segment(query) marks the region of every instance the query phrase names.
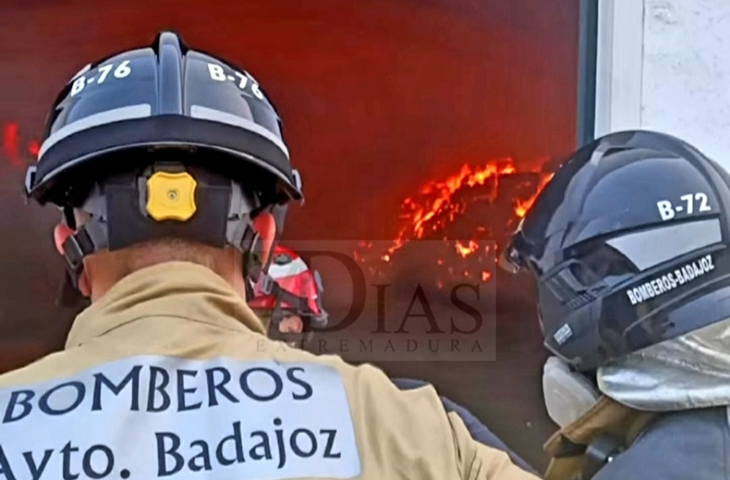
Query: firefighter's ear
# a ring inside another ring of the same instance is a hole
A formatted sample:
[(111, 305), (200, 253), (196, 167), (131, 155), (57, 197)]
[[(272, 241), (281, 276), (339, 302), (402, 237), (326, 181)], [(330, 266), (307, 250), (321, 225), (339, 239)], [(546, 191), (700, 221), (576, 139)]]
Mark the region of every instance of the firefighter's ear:
[(59, 254), (63, 255), (64, 251), (63, 244), (68, 238), (74, 234), (74, 230), (68, 226), (64, 224), (60, 223), (55, 226), (53, 231), (54, 239), (54, 243), (57, 250)]
[(266, 265), (270, 253), (277, 234), (275, 218), (270, 212), (263, 212), (254, 218), (252, 223), (259, 236), (259, 240), (262, 242), (261, 249), (261, 261), (262, 265)]

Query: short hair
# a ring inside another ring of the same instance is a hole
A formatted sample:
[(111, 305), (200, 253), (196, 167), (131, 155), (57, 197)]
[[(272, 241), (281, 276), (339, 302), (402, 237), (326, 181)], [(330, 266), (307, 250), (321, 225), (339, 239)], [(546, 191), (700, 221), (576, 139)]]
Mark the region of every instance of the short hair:
[[(117, 257), (124, 269), (130, 273), (158, 263), (172, 261), (179, 261), (195, 263), (215, 271), (221, 266), (221, 262), (231, 258), (223, 249), (213, 247), (185, 239), (166, 237), (142, 242), (114, 252), (108, 252)], [(87, 222), (91, 217), (87, 212), (75, 208), (74, 215), (77, 228)]]
[(162, 238), (139, 243), (113, 253), (120, 255), (120, 259), (125, 268), (133, 272), (161, 262), (179, 261), (195, 263), (216, 271), (221, 261), (225, 261), (223, 255), (223, 250), (187, 240), (176, 238)]
[[(90, 269), (103, 268), (113, 276), (117, 281), (136, 271), (162, 263), (171, 262), (190, 262), (207, 268), (224, 278), (228, 279), (232, 276), (245, 276), (245, 264), (242, 252), (230, 246), (220, 248), (185, 239), (172, 237), (165, 237), (142, 242), (114, 251), (105, 250), (98, 252), (99, 256), (91, 255), (88, 260), (94, 263), (87, 265)], [(90, 219), (89, 214), (80, 210), (75, 210), (76, 228)]]

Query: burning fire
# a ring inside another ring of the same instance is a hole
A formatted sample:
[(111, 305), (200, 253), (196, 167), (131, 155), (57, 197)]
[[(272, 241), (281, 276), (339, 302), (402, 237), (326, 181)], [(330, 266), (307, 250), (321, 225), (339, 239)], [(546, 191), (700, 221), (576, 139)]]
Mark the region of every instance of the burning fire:
[[(496, 242), (526, 214), (539, 193), (552, 177), (552, 173), (542, 172), (540, 167), (546, 162), (540, 162), (534, 167), (520, 167), (510, 158), (488, 161), (481, 166), (465, 165), (458, 172), (444, 179), (436, 179), (428, 182), (421, 187), (416, 195), (407, 198), (401, 203), (400, 226), (390, 246), (378, 254), (380, 262), (391, 263), (398, 254), (410, 241), (430, 239), (440, 239), (456, 257), (448, 261), (442, 257), (436, 258), (436, 265), (444, 268), (452, 278), (456, 275), (462, 278), (479, 278), (485, 283), (493, 277), (494, 256), (498, 247)], [(504, 194), (509, 196), (509, 218), (498, 219), (485, 212), (475, 212), (476, 222), (468, 226), (469, 231), (455, 235), (449, 230), (470, 215), (469, 211), (488, 204), (495, 207), (505, 201)], [(379, 274), (383, 271), (375, 266), (372, 257), (364, 252), (372, 249), (372, 244), (362, 244), (355, 258), (369, 266), (372, 274)], [(501, 187), (506, 179), (515, 180), (505, 194)], [(443, 279), (438, 279), (439, 287), (443, 286)], [(470, 240), (452, 240), (466, 237)], [(479, 273), (472, 272), (475, 267), (479, 269)]]
[[(500, 238), (527, 213), (539, 193), (552, 177), (552, 173), (543, 172), (542, 167), (544, 160), (527, 167), (517, 164), (510, 158), (486, 161), (481, 166), (463, 165), (459, 171), (443, 179), (436, 179), (426, 182), (416, 194), (403, 200), (399, 217), (400, 225), (390, 245), (379, 252), (374, 252), (374, 244), (362, 241), (354, 254), (357, 261), (367, 266), (372, 275), (383, 274), (382, 266), (393, 263), (394, 259), (410, 242), (429, 239), (442, 241), (446, 248), (443, 255), (435, 259), (436, 266), (446, 271), (450, 278), (472, 278), (487, 282), (493, 277), (494, 261)], [(41, 144), (36, 140), (22, 137), (16, 123), (8, 123), (3, 126), (3, 151), (12, 166), (21, 167), (36, 160)], [(471, 210), (484, 205), (496, 207), (507, 199), (509, 208), (501, 207), (496, 211), (510, 210), (507, 217)], [(474, 217), (477, 221), (456, 232), (451, 229), (470, 217)], [(513, 180), (511, 187), (504, 191), (503, 182)], [(437, 279), (436, 283), (441, 289), (444, 284), (444, 279)]]

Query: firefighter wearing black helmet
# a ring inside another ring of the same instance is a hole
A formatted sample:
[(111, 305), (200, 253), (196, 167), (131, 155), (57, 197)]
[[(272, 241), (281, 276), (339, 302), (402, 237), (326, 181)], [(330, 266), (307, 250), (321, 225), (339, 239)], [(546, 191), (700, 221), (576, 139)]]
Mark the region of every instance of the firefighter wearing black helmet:
[(0, 474), (5, 478), (268, 478), (461, 478), (534, 479), (514, 466), (505, 454), (475, 443), (459, 418), (445, 412), (433, 388), (402, 393), (375, 367), (352, 367), (335, 357), (317, 357), (266, 338), (262, 324), (244, 300), (251, 275), (265, 265), (283, 219), (276, 217), (290, 200), (301, 200), (301, 185), (291, 165), (278, 116), (265, 91), (249, 73), (221, 59), (187, 48), (176, 34), (164, 32), (148, 47), (127, 51), (92, 64), (80, 71), (61, 92), (51, 111), (38, 165), (27, 173), (27, 193), (38, 202), (55, 204), (62, 210), (63, 222), (55, 230), (56, 245), (65, 258), (71, 282), (93, 302), (74, 322), (64, 350), (0, 378)]
[(547, 349), (553, 354), (544, 367), (543, 386), (547, 411), (561, 429), (545, 446), (553, 458), (546, 479), (715, 479), (728, 478), (730, 381), (730, 243), (730, 177), (721, 167), (687, 143), (668, 135), (643, 130), (609, 134), (580, 149), (561, 167), (537, 199), (502, 255), (503, 265), (514, 271), (523, 269), (531, 273), (537, 284), (539, 318)]

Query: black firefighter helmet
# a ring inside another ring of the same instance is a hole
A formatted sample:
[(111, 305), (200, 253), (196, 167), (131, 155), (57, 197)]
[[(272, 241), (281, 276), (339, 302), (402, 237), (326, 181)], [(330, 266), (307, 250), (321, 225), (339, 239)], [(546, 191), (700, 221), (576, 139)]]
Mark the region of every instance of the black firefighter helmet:
[(78, 279), (84, 256), (106, 248), (114, 250), (152, 239), (164, 237), (184, 238), (217, 247), (232, 245), (247, 253), (257, 252), (258, 237), (254, 224), (259, 213), (286, 205), (290, 199), (302, 200), (300, 177), (292, 167), (277, 111), (257, 81), (246, 71), (222, 59), (188, 48), (174, 32), (161, 32), (150, 46), (131, 50), (91, 63), (75, 75), (59, 94), (50, 113), (37, 165), (27, 170), (26, 193), (42, 205), (50, 201), (63, 209), (66, 223), (75, 228), (74, 208), (86, 212), (88, 221), (64, 244), (67, 266), (73, 280)]
[(730, 197), (730, 177), (721, 167), (687, 143), (668, 135), (647, 131), (630, 131), (610, 134), (596, 140), (577, 151), (562, 166), (538, 197), (502, 254), (502, 265), (514, 271), (525, 268), (537, 279), (538, 311), (546, 347), (581, 371), (589, 371), (627, 354), (695, 330), (730, 317), (730, 260), (728, 256)]

